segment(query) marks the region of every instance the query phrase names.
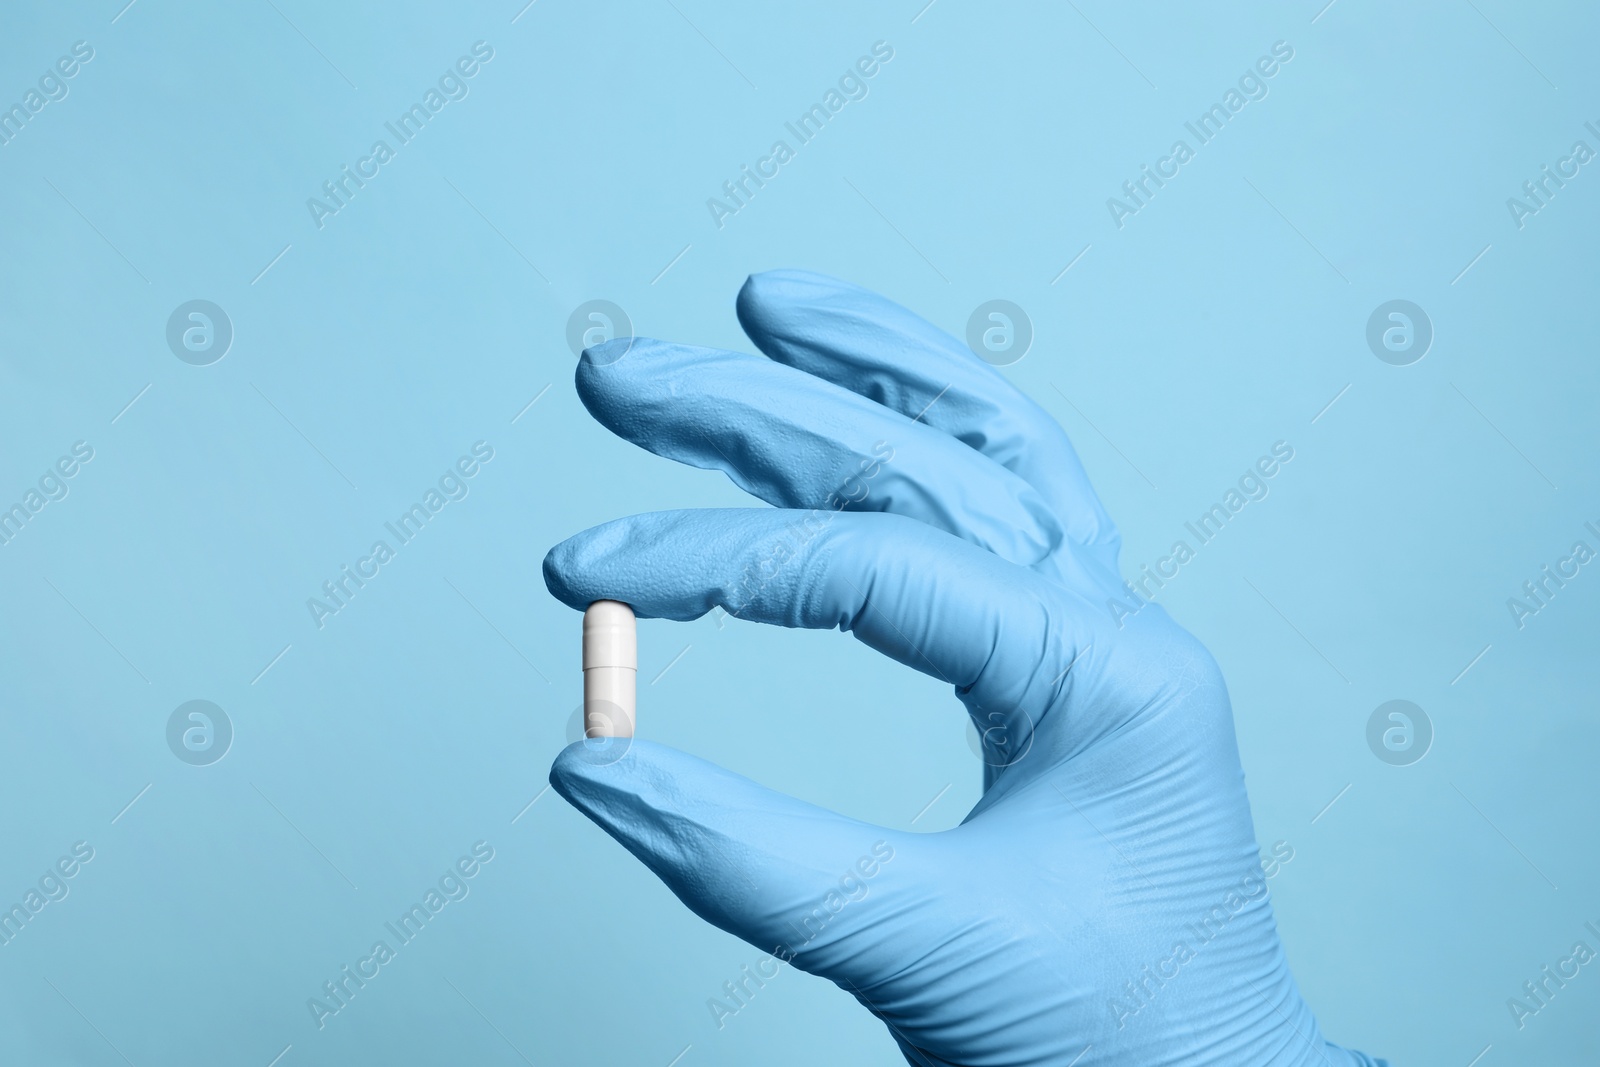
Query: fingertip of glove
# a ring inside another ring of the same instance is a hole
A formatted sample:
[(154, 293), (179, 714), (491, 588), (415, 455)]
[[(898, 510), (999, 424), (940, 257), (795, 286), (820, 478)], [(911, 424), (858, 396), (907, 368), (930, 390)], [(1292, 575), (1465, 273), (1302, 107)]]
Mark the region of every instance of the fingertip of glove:
[(777, 269), (749, 275), (736, 298), (735, 310), (742, 327), (752, 336), (780, 332), (790, 312), (799, 307), (819, 302), (857, 288), (849, 283), (828, 275), (799, 269)]
[(749, 274), (740, 292), (740, 299), (759, 299), (777, 297), (786, 297), (790, 298), (821, 295), (855, 287), (850, 283), (828, 274), (797, 268), (779, 268)]
[(655, 450), (648, 441), (656, 436), (663, 415), (672, 414), (682, 418), (683, 405), (716, 398), (707, 392), (710, 386), (694, 384), (695, 375), (755, 360), (734, 352), (643, 337), (617, 339), (583, 350), (575, 375), (575, 387), (581, 401), (597, 420), (625, 439)]
[(634, 752), (635, 745), (645, 748), (647, 744), (632, 737), (586, 737), (569, 744), (558, 753), (551, 766), (550, 783), (563, 795), (600, 781), (614, 782), (618, 775), (636, 769), (637, 760), (643, 754)]
[(595, 587), (600, 562), (627, 539), (627, 527), (624, 520), (616, 520), (571, 536), (552, 547), (543, 559), (542, 572), (547, 589), (558, 600), (576, 610), (584, 610), (593, 601), (604, 597)]
[(652, 346), (660, 344), (655, 338), (629, 335), (615, 338), (583, 349), (580, 355), (577, 373), (580, 378), (589, 370), (613, 366), (620, 363), (629, 355), (646, 353)]
[(611, 797), (618, 792), (616, 783), (621, 771), (616, 765), (627, 758), (633, 738), (584, 738), (565, 747), (552, 763), (548, 778), (550, 786), (570, 804), (603, 827), (610, 830), (613, 820), (610, 816)]
[(574, 378), (579, 397), (589, 410), (603, 421), (603, 409), (609, 394), (614, 390), (636, 379), (646, 362), (652, 360), (665, 345), (657, 339), (640, 336), (621, 337), (586, 348), (580, 354)]
[(574, 792), (591, 778), (596, 767), (592, 759), (585, 760), (585, 754), (594, 751), (595, 742), (626, 741), (632, 739), (584, 738), (565, 746), (557, 755), (551, 766), (548, 783), (561, 795), (570, 801), (574, 799)]
[(567, 577), (570, 560), (575, 550), (569, 539), (553, 547), (547, 552), (542, 564), (542, 573), (548, 591), (558, 600), (570, 607), (580, 607), (575, 601)]
[(672, 750), (630, 737), (587, 737), (565, 747), (554, 759), (548, 778), (552, 788), (578, 810), (631, 849), (647, 841), (660, 829), (661, 815), (655, 806), (660, 800), (660, 764), (664, 755), (670, 757)]
[(575, 775), (573, 750), (579, 747), (584, 742), (580, 741), (569, 744), (558, 753), (551, 766), (548, 776), (549, 785), (561, 796), (571, 802), (571, 783)]

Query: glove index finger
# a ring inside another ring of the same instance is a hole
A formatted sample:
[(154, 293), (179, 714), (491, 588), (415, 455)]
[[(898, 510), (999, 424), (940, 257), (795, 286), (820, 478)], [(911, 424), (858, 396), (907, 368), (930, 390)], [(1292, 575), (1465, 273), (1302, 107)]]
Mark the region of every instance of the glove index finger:
[(993, 737), (1028, 738), (1056, 705), (1064, 675), (1110, 621), (1079, 595), (977, 547), (914, 520), (887, 514), (756, 509), (706, 510), (648, 513), (618, 520), (576, 535), (552, 549), (544, 563), (545, 580), (556, 598), (579, 610), (595, 599), (622, 599), (642, 615), (690, 621), (720, 606), (736, 617), (769, 624), (820, 629), (837, 627), (893, 659), (952, 684), (981, 729)]

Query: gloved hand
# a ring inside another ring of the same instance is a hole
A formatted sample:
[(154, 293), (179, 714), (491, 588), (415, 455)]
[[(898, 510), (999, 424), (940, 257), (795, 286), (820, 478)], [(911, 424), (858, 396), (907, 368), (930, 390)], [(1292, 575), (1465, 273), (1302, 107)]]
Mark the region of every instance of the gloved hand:
[(619, 339), (586, 351), (575, 376), (582, 401), (609, 429), (657, 455), (721, 471), (772, 508), (680, 511), (629, 516), (556, 545), (543, 564), (550, 592), (578, 611), (601, 597), (629, 602), (640, 616), (692, 621), (717, 606), (742, 619), (792, 627), (839, 628), (894, 659), (950, 683), (985, 741), (985, 794), (957, 829), (921, 835), (874, 826), (798, 801), (680, 751), (646, 741), (580, 741), (561, 752), (549, 776), (554, 788), (640, 859), (703, 919), (848, 991), (886, 1024), (909, 1062), (921, 1065), (1336, 1065), (1381, 1063), (1326, 1042), (1291, 975), (1273, 923), (1222, 676), (1212, 656), (1157, 605), (1137, 610), (1117, 574), (1118, 536), (1064, 433), (1044, 411), (953, 338), (901, 307), (853, 285), (807, 272), (779, 271), (750, 277), (737, 298), (739, 321), (766, 358), (657, 341)]

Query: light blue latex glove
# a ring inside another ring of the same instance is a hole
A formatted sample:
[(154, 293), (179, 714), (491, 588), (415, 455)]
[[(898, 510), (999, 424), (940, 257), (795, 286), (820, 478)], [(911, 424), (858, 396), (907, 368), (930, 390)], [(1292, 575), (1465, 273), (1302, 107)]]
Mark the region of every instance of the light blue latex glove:
[(898, 305), (850, 284), (806, 272), (780, 271), (751, 277), (737, 298), (739, 321), (766, 358), (643, 339), (614, 341), (586, 351), (575, 376), (580, 397), (601, 423), (647, 450), (697, 467), (718, 469), (773, 508), (639, 514), (589, 530), (554, 547), (543, 564), (551, 593), (576, 610), (604, 597), (628, 602), (640, 616), (692, 621), (719, 605), (741, 619), (792, 627), (838, 628), (898, 661), (951, 683), (986, 741), (985, 795), (958, 828), (915, 834), (869, 825), (785, 796), (688, 754), (643, 740), (575, 743), (558, 756), (549, 778), (556, 790), (633, 853), (704, 920), (847, 990), (886, 1024), (909, 1062), (921, 1065), (1337, 1065), (1381, 1063), (1327, 1042), (1292, 979), (1272, 918), (1221, 671), (1205, 649), (1155, 605), (1117, 622), (1107, 600), (1131, 600), (1117, 575), (1118, 536), (1064, 433), (1044, 411), (958, 341)]

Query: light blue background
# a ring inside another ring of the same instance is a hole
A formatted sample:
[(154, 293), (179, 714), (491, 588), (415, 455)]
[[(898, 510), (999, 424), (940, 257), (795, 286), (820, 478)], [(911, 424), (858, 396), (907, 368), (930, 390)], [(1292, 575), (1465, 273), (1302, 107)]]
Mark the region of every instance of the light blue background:
[[(586, 5), (567, 0), (410, 6), (114, 1), (8, 10), (0, 28), (0, 101), (11, 103), (79, 39), (96, 55), (0, 154), (6, 252), (0, 259), (0, 498), (9, 505), (80, 438), (96, 456), (0, 554), (5, 614), (0, 898), (9, 905), (79, 839), (96, 855), (0, 955), (0, 1061), (22, 1064), (586, 1064), (901, 1063), (884, 1028), (831, 985), (787, 969), (719, 1031), (705, 1001), (762, 954), (695, 919), (628, 855), (551, 793), (538, 797), (580, 694), (577, 618), (545, 593), (538, 563), (556, 540), (636, 510), (748, 503), (722, 475), (676, 467), (610, 437), (576, 401), (565, 321), (583, 300), (613, 299), (647, 335), (744, 349), (731, 301), (747, 273), (785, 265), (827, 271), (887, 293), (958, 335), (981, 301), (1009, 298), (1033, 319), (1034, 348), (1005, 374), (1062, 420), (1125, 535), (1125, 573), (1155, 559), (1276, 440), (1296, 457), (1160, 597), (1218, 656), (1229, 678), (1260, 840), (1296, 849), (1271, 889), (1293, 969), (1330, 1038), (1406, 1064), (1576, 1064), (1600, 1060), (1600, 968), (1589, 967), (1519, 1032), (1505, 1002), (1600, 920), (1595, 804), (1598, 575), (1589, 567), (1519, 632), (1505, 602), (1600, 520), (1594, 325), (1600, 172), (1591, 164), (1519, 231), (1505, 201), (1599, 122), (1592, 7), (1504, 0), (1191, 5), (721, 4), (692, 0)], [(705, 620), (640, 625), (642, 731), (809, 800), (894, 827), (949, 828), (977, 798), (981, 774), (950, 693), (838, 636)], [(469, 488), (320, 631), (304, 604), (479, 439), (496, 451)], [(305, 1004), (479, 839), (496, 850), (470, 888), (320, 1031)], [(480, 39), (495, 57), (339, 214), (317, 229), (304, 203)], [(1104, 204), (1280, 39), (1295, 58), (1120, 231)], [(720, 231), (704, 204), (881, 39), (895, 58)], [(1424, 761), (1391, 768), (1366, 748), (1368, 714), (1394, 697), (1421, 704), (1438, 734)], [(1393, 297), (1420, 303), (1437, 331), (1426, 359), (1394, 368), (1366, 348), (1367, 315)], [(222, 762), (192, 768), (166, 748), (168, 714), (197, 697), (223, 706), (237, 734)], [(172, 309), (200, 297), (227, 309), (233, 349), (208, 368), (179, 362), (163, 338)]]

